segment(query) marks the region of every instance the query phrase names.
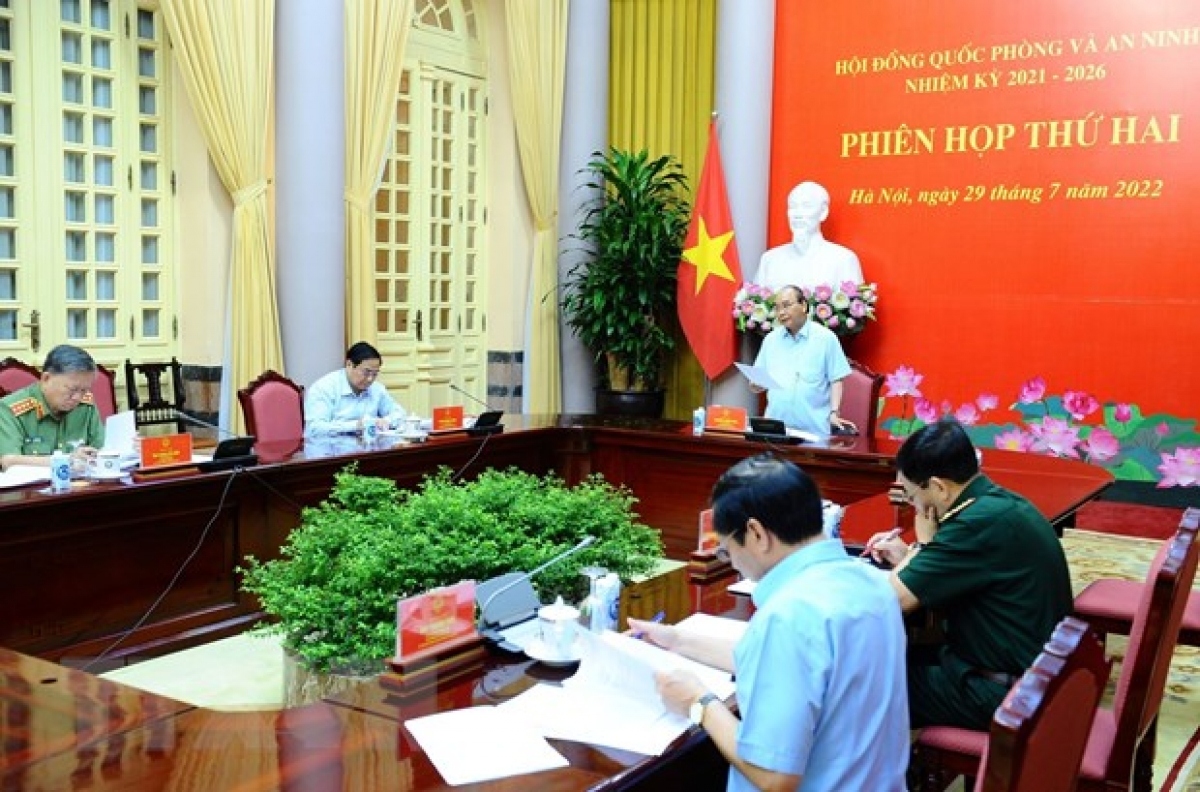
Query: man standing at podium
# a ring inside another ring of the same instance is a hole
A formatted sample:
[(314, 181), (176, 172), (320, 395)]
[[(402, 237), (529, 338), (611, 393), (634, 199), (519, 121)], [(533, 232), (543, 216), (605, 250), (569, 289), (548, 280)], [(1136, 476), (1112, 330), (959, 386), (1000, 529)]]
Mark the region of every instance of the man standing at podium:
[(909, 748), (908, 716), (904, 677), (905, 636), (898, 603), (885, 574), (847, 555), (840, 541), (825, 538), (822, 529), (822, 501), (816, 484), (797, 466), (766, 454), (739, 462), (718, 480), (712, 495), (714, 524), (721, 546), (717, 556), (725, 556), (746, 578), (759, 581), (752, 597), (757, 609), (743, 637), (735, 644), (657, 624), (630, 619), (631, 627), (659, 646), (735, 674), (739, 718), (704, 688), (696, 675), (682, 671), (658, 674), (658, 688), (666, 706), (704, 728), (731, 767), (727, 789), (801, 789), (805, 792), (865, 791), (902, 792)]

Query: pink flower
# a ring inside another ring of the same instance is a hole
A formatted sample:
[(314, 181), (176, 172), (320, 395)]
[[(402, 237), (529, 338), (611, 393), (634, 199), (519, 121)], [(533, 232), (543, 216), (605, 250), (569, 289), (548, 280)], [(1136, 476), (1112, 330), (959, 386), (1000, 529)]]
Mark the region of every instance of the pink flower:
[(1168, 426), (1165, 422), (1160, 422), (1155, 428), (1155, 433), (1160, 437), (1166, 437), (1169, 433), (1170, 430)]
[(1161, 488), (1173, 486), (1200, 486), (1200, 447), (1178, 447), (1174, 454), (1160, 453), (1162, 462), (1157, 469), (1163, 475), (1157, 485)]
[(914, 410), (916, 418), (927, 424), (935, 423), (938, 418), (938, 413), (936, 405), (931, 401), (923, 397), (917, 399), (915, 403)]
[(1076, 458), (1080, 456), (1077, 449), (1079, 442), (1078, 436), (1080, 429), (1061, 419), (1046, 417), (1039, 423), (1030, 424), (1030, 430), (1034, 438), (1033, 450), (1057, 456)]
[(1121, 423), (1127, 423), (1132, 417), (1132, 410), (1130, 405), (1126, 403), (1118, 403), (1114, 410), (1114, 419)]
[(913, 368), (902, 365), (886, 376), (886, 389), (885, 396), (909, 396), (918, 397), (922, 395), (918, 387), (925, 376), (916, 372)]
[[(827, 318), (826, 322), (826, 326), (832, 329), (837, 327), (840, 322), (839, 318), (830, 311), (831, 315)], [(820, 313), (820, 309), (818, 309), (818, 314)]]
[(859, 291), (859, 284), (853, 281), (847, 280), (840, 285), (840, 290), (847, 295), (852, 296), (857, 295)]
[(1034, 442), (1033, 437), (1019, 428), (1015, 428), (1010, 430), (1000, 433), (995, 437), (994, 442), (995, 447), (1000, 449), (1027, 452), (1032, 449)]
[(1104, 462), (1116, 456), (1120, 450), (1120, 442), (1112, 432), (1103, 427), (1096, 427), (1090, 434), (1084, 443), (1084, 448), (1089, 461), (1098, 462)]
[(858, 299), (853, 299), (850, 305), (849, 311), (852, 317), (860, 318), (866, 315), (868, 309), (865, 303)]
[(816, 316), (827, 324), (833, 315), (833, 310), (828, 304), (821, 304), (816, 307), (815, 314)]
[(1045, 379), (1039, 376), (1024, 383), (1018, 397), (1019, 402), (1023, 404), (1032, 404), (1042, 400), (1046, 391), (1046, 384)]
[(953, 413), (953, 407), (952, 403), (948, 400), (943, 400), (941, 404), (941, 413), (944, 415), (949, 415)]
[(971, 426), (978, 422), (980, 415), (974, 403), (967, 402), (960, 406), (954, 413), (956, 419), (964, 426)]
[(812, 296), (815, 301), (829, 301), (833, 294), (832, 288), (828, 285), (823, 284), (815, 287)]
[(1074, 420), (1081, 421), (1101, 407), (1099, 403), (1093, 396), (1084, 392), (1067, 390), (1062, 398), (1064, 407)]
[(976, 399), (975, 404), (981, 412), (996, 408), (999, 403), (999, 398), (996, 394), (982, 393)]

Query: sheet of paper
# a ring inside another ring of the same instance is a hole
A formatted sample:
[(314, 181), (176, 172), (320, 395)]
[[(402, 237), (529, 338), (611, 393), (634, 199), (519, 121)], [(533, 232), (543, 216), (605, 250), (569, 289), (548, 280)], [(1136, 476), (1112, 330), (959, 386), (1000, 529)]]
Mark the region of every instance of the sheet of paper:
[(777, 389), (782, 387), (773, 379), (765, 368), (741, 363), (734, 363), (738, 370), (753, 384), (767, 390)]
[(122, 457), (131, 456), (136, 456), (134, 441), (137, 433), (134, 412), (130, 410), (111, 415), (105, 421), (105, 441), (102, 451), (120, 454)]
[(743, 579), (727, 587), (728, 593), (745, 596), (751, 596), (756, 586), (755, 582), (747, 579)]
[(405, 725), (446, 782), (456, 786), (569, 766), (568, 761), (545, 741), (530, 724), (519, 718), (514, 712), (488, 706), (462, 708), (406, 721)]
[(0, 488), (9, 488), (50, 481), (50, 471), (49, 467), (25, 465), (13, 465), (0, 473)]
[(633, 697), (607, 690), (539, 684), (498, 707), (512, 712), (531, 724), (545, 737), (569, 740), (646, 755), (660, 756), (690, 725), (688, 719), (673, 715), (663, 708), (657, 696), (651, 701), (641, 701)]
[(676, 624), (676, 628), (690, 633), (718, 639), (729, 640), (736, 642), (742, 638), (748, 626), (748, 622), (744, 620), (721, 617), (703, 613), (694, 613)]

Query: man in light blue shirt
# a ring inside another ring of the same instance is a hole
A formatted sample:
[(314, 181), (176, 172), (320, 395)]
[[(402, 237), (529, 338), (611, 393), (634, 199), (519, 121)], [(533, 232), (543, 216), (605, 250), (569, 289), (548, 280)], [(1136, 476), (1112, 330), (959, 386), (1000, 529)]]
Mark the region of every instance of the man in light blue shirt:
[(667, 708), (687, 715), (706, 731), (731, 766), (727, 786), (730, 791), (761, 789), (812, 792), (903, 792), (909, 751), (908, 713), (904, 662), (906, 643), (901, 612), (886, 573), (847, 555), (841, 542), (822, 535), (821, 499), (816, 484), (794, 464), (764, 454), (738, 463), (721, 477), (713, 491), (714, 526), (721, 543), (720, 551), (744, 577), (758, 581), (753, 597), (757, 609), (744, 634), (735, 644), (670, 627), (630, 619), (630, 626), (660, 646), (736, 674), (737, 715), (709, 693), (695, 675), (681, 671), (658, 674), (658, 688)]
[(368, 424), (381, 429), (394, 428), (405, 418), (405, 411), (391, 397), (384, 386), (377, 381), (382, 363), (381, 355), (373, 346), (365, 342), (354, 343), (346, 352), (344, 367), (321, 377), (305, 391), (305, 431), (308, 436), (361, 433)]
[[(850, 374), (850, 367), (837, 336), (825, 327), (809, 319), (809, 305), (800, 288), (788, 285), (779, 291), (776, 300), (776, 327), (765, 337), (754, 365), (765, 369), (780, 387), (769, 390), (766, 417), (782, 420), (788, 427), (811, 433), (823, 438), (831, 435), (831, 428), (856, 431), (854, 424), (838, 415), (843, 393), (842, 379)], [(751, 390), (762, 392), (756, 385)]]

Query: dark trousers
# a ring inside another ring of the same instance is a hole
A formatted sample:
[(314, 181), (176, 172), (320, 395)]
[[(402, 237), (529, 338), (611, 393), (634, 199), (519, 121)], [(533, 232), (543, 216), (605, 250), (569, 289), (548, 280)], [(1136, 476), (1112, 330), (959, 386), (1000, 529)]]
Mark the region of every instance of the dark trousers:
[(981, 731), (988, 731), (994, 713), (1009, 690), (1005, 687), (970, 671), (970, 667), (942, 646), (916, 646), (909, 649), (907, 668), (907, 681), (911, 728), (918, 728), (931, 725), (945, 725)]

